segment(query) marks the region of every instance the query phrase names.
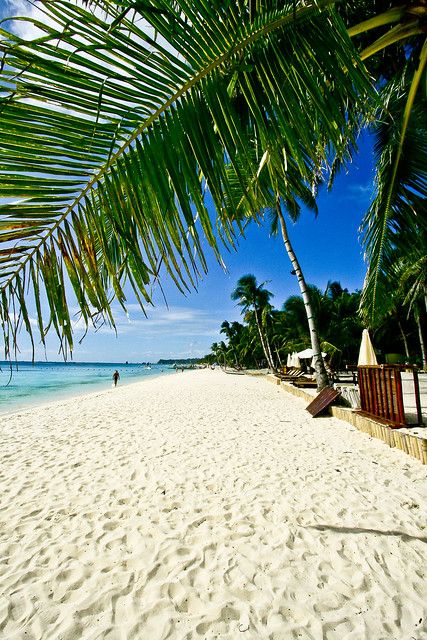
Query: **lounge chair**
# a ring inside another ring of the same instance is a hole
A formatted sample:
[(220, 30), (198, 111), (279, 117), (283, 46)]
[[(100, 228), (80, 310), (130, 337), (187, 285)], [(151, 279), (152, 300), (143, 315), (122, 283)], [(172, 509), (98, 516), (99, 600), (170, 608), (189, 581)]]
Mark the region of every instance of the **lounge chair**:
[(301, 388), (316, 388), (317, 386), (317, 382), (311, 378), (309, 378), (305, 376), (301, 376), (301, 377), (295, 379), (290, 382), (295, 386)]
[(303, 372), (299, 369), (295, 369), (285, 373), (277, 373), (276, 375), (283, 381), (291, 381), (299, 378), (303, 376)]

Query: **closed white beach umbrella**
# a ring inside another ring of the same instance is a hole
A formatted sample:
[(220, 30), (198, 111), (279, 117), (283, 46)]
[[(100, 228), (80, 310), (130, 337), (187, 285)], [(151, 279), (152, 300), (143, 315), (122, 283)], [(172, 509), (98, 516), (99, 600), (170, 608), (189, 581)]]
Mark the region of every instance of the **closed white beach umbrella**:
[(287, 360), (287, 367), (292, 367), (292, 354), (288, 353)]
[(292, 366), (296, 368), (300, 368), (301, 366), (300, 360), (297, 353), (295, 352), (293, 355), (293, 359)]
[(358, 361), (358, 365), (378, 365), (377, 360), (375, 352), (367, 329), (364, 329), (362, 335), (362, 339), (360, 347)]

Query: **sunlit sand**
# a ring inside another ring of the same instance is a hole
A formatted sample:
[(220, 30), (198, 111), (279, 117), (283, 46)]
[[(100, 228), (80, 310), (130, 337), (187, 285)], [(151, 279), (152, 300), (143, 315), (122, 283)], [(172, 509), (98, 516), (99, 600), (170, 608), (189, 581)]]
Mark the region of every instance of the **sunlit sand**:
[(337, 640), (421, 639), (426, 637), (426, 467), (408, 456), (354, 430), (350, 425), (332, 418), (313, 419), (304, 409), (305, 403), (258, 377), (227, 375), (220, 371), (201, 370), (150, 380), (1, 417), (0, 536), (0, 637), (10, 639), (94, 639), (183, 640), (204, 639), (287, 640), (291, 638)]

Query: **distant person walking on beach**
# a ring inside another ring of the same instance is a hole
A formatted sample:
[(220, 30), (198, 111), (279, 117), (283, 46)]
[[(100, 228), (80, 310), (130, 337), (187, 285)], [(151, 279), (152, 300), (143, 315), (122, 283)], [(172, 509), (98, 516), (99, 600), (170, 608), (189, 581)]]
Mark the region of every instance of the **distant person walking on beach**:
[(120, 380), (120, 375), (118, 371), (116, 369), (114, 373), (113, 372), (113, 377), (114, 385), (116, 388), (119, 378)]

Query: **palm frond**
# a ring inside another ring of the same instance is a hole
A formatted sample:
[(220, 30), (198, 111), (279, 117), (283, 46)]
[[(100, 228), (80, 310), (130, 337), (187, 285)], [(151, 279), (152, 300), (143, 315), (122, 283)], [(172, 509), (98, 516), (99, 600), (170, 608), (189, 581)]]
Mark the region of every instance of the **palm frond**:
[[(68, 277), (85, 324), (103, 320), (115, 325), (110, 305), (114, 298), (126, 306), (125, 283), (129, 283), (143, 304), (150, 303), (148, 283), (158, 278), (160, 263), (181, 290), (194, 285), (206, 267), (201, 234), (219, 257), (218, 231), (206, 205), (206, 186), (217, 210), (221, 238), (232, 245), (234, 220), (230, 208), (236, 204), (225, 166), (231, 163), (244, 194), (246, 176), (256, 174), (257, 164), (249, 150), (257, 143), (261, 156), (266, 148), (285, 150), (308, 181), (310, 169), (325, 161), (332, 147), (338, 151), (353, 127), (355, 138), (360, 116), (349, 116), (348, 107), (370, 95), (369, 82), (357, 59), (345, 29), (332, 8), (332, 0), (304, 3), (294, 12), (292, 3), (271, 3), (273, 8), (249, 15), (244, 4), (180, 0), (100, 1), (105, 16), (68, 0), (47, 0), (42, 6), (50, 20), (34, 22), (44, 35), (31, 42), (0, 29), (3, 69), (0, 85), (0, 261), (3, 267), (0, 279), (1, 316), (7, 356), (22, 323), (31, 334), (31, 324), (26, 318), (26, 297), (35, 296), (41, 340), (52, 326), (59, 337), (64, 355), (72, 348), (72, 326), (65, 286)], [(256, 138), (248, 140), (247, 129), (229, 88), (232, 77), (236, 91), (245, 104)], [(276, 162), (277, 154), (271, 153), (271, 177), (281, 174), (284, 162)], [(43, 311), (40, 300), (47, 296), (48, 314)], [(246, 196), (251, 207), (257, 205), (250, 192)], [(15, 307), (21, 307), (21, 314), (9, 313)]]
[(409, 305), (410, 310), (414, 304), (424, 301), (425, 304), (427, 296), (427, 256), (424, 249), (424, 252), (416, 252), (412, 255), (413, 261), (412, 263), (406, 265), (406, 267), (401, 275), (401, 285), (406, 294), (403, 303)]
[(415, 233), (426, 225), (425, 206), (427, 195), (427, 136), (426, 99), (422, 91), (417, 92), (422, 77), (425, 72), (427, 57), (427, 44), (425, 44), (417, 73), (412, 79), (408, 79), (405, 74), (400, 78), (391, 82), (384, 90), (385, 108), (381, 121), (376, 129), (376, 139), (375, 152), (377, 156), (376, 196), (364, 218), (361, 229), (363, 242), (369, 267), (365, 282), (361, 304), (373, 321), (376, 304), (382, 304), (378, 299), (381, 294), (379, 279), (382, 269), (386, 273), (391, 264), (397, 235), (402, 229), (411, 230)]

